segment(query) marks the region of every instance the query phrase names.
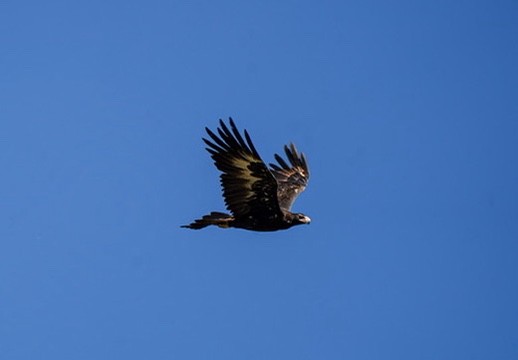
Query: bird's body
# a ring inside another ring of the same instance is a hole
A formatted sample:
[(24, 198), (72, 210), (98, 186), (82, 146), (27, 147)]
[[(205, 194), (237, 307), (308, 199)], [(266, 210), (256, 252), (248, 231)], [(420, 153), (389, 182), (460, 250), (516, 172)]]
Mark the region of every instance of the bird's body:
[(299, 154), (293, 144), (284, 147), (289, 164), (284, 161), (279, 155), (274, 154), (278, 164), (270, 164), (270, 168), (264, 163), (255, 148), (246, 130), (243, 138), (230, 117), (230, 130), (221, 119), (217, 135), (207, 128), (205, 129), (212, 140), (203, 139), (207, 146), (207, 150), (211, 155), (217, 168), (222, 172), (220, 178), (226, 206), (231, 213), (212, 212), (184, 227), (194, 229), (200, 229), (210, 225), (214, 225), (225, 228), (231, 227), (257, 231), (273, 231), (287, 229), (295, 225), (310, 223), (310, 218), (302, 214), (290, 212), (291, 207), (297, 196), (305, 189), (309, 176), (309, 172), (304, 154)]

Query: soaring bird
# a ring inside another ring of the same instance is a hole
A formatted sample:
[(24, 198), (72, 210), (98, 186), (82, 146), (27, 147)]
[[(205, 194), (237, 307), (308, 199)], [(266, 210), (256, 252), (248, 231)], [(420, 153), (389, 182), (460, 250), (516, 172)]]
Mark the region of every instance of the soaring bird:
[(310, 223), (310, 218), (303, 214), (290, 212), (291, 207), (298, 196), (306, 187), (309, 177), (309, 172), (306, 159), (303, 153), (298, 153), (294, 145), (284, 146), (287, 162), (278, 154), (273, 155), (278, 164), (270, 163), (268, 167), (257, 152), (247, 131), (244, 131), (244, 140), (233, 120), (229, 118), (230, 129), (221, 119), (216, 134), (206, 127), (205, 129), (211, 140), (203, 138), (204, 141), (217, 169), (221, 171), (220, 180), (226, 207), (231, 214), (220, 212), (212, 212), (182, 228), (200, 229), (210, 225), (214, 225), (224, 228), (239, 228), (256, 231), (273, 231), (287, 229), (296, 225)]

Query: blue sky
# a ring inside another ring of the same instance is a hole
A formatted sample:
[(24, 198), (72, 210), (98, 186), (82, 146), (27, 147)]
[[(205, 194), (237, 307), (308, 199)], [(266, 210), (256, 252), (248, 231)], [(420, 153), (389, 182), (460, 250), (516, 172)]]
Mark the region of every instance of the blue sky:
[[(0, 204), (0, 359), (518, 359), (518, 67), (518, 4), (514, 1), (361, 1), (89, 1), (4, 1), (0, 6)], [(312, 217), (312, 224), (272, 234), (210, 228), (195, 232), (178, 227), (211, 210), (224, 210), (216, 171), (200, 139), (206, 126), (216, 128), (218, 119), (230, 116), (251, 134), (257, 148), (267, 162), (291, 140), (308, 156), (312, 176), (309, 186), (293, 208)]]

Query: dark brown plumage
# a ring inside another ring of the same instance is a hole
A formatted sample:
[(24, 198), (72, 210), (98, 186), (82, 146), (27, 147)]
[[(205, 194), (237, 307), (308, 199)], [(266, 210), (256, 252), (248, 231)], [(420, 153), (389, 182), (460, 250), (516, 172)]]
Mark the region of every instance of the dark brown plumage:
[(212, 212), (188, 225), (181, 226), (192, 229), (200, 229), (210, 225), (216, 225), (223, 228), (232, 227), (258, 231), (273, 231), (290, 228), (295, 225), (304, 224), (309, 224), (310, 219), (303, 214), (290, 212), (291, 207), (296, 198), (306, 187), (309, 177), (307, 162), (303, 154), (298, 152), (293, 144), (284, 147), (288, 163), (276, 153), (275, 158), (278, 164), (270, 164), (270, 168), (264, 163), (255, 148), (248, 133), (244, 130), (244, 140), (230, 117), (230, 130), (221, 119), (220, 124), (216, 134), (206, 127), (210, 140), (203, 138), (209, 152), (216, 166), (221, 172), (220, 178), (226, 207), (231, 213)]

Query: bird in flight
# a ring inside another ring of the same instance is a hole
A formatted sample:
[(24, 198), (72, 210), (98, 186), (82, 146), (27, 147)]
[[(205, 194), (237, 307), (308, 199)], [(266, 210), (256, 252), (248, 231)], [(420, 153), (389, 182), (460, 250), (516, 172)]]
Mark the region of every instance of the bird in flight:
[(213, 224), (222, 228), (240, 228), (255, 231), (273, 231), (287, 229), (296, 225), (310, 223), (310, 218), (303, 214), (290, 212), (291, 207), (298, 196), (306, 187), (309, 177), (309, 172), (306, 159), (303, 153), (298, 153), (294, 145), (283, 146), (288, 162), (276, 153), (274, 157), (278, 164), (265, 164), (256, 150), (247, 131), (244, 131), (244, 140), (233, 120), (229, 118), (230, 129), (221, 119), (216, 134), (209, 129), (204, 128), (211, 139), (202, 138), (217, 168), (221, 173), (220, 178), (225, 204), (230, 213), (212, 212), (182, 228), (200, 229)]

